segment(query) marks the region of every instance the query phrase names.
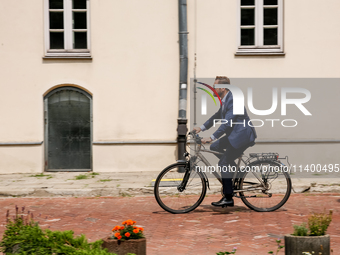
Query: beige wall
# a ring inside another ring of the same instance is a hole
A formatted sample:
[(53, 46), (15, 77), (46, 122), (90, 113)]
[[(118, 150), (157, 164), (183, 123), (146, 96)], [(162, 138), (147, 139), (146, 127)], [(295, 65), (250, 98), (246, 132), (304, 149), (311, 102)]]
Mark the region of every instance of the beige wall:
[[(178, 10), (177, 1), (169, 0), (150, 0), (146, 1), (132, 0), (91, 0), (91, 50), (92, 60), (58, 60), (52, 59), (44, 60), (44, 17), (42, 0), (0, 1), (0, 76), (0, 143), (13, 142), (39, 142), (44, 140), (43, 105), (43, 95), (54, 86), (62, 84), (74, 84), (84, 88), (93, 94), (93, 141), (133, 141), (138, 140), (167, 141), (176, 139), (178, 107), (179, 54), (178, 47)], [(340, 5), (337, 0), (330, 0), (325, 4), (318, 1), (285, 1), (284, 12), (284, 57), (235, 57), (237, 30), (237, 2), (220, 0), (208, 1), (197, 0), (197, 76), (202, 77), (211, 77), (224, 74), (233, 77), (339, 77), (340, 52), (338, 48), (340, 41), (340, 34), (335, 32), (340, 23), (338, 12)], [(128, 171), (157, 170), (175, 161), (176, 147), (171, 145), (143, 146), (93, 145), (93, 171)], [(17, 172), (43, 172), (44, 155), (42, 146), (0, 146), (0, 173)], [(194, 0), (188, 0), (189, 60), (189, 77), (193, 77), (195, 35), (194, 18)]]
[(0, 174), (19, 173), (35, 173), (43, 171), (43, 146), (0, 146)]
[[(319, 77), (339, 77), (340, 51), (337, 46), (340, 42), (340, 33), (336, 32), (336, 27), (339, 27), (340, 23), (337, 13), (340, 7), (339, 0), (330, 0), (326, 2), (305, 0), (299, 1), (284, 1), (284, 48), (285, 56), (235, 56), (237, 45), (237, 14), (238, 10), (237, 1), (226, 1), (222, 0), (204, 1), (197, 0), (197, 77), (213, 77), (217, 75), (226, 75), (239, 78), (254, 77)], [(193, 0), (188, 0), (189, 5), (188, 14), (189, 29), (190, 73), (193, 77), (193, 69), (195, 33), (195, 12)]]
[[(195, 29), (195, 14), (194, 1), (189, 0), (192, 4), (188, 10), (189, 34), (189, 64), (190, 77), (193, 77), (195, 45), (195, 39), (197, 46), (197, 77), (205, 78), (223, 75), (234, 78), (340, 78), (340, 51), (337, 46), (340, 42), (340, 34), (334, 29), (340, 25), (340, 20), (336, 12), (340, 7), (339, 1), (333, 0), (323, 3), (319, 1), (284, 1), (284, 50), (285, 56), (236, 56), (238, 31), (237, 18), (238, 6), (237, 1), (197, 1), (197, 23)], [(314, 82), (308, 87), (313, 97), (307, 106), (313, 116), (302, 118), (299, 109), (292, 114), (299, 123), (297, 127), (292, 129), (280, 127), (274, 128), (257, 128), (258, 141), (268, 141), (278, 140), (282, 141), (293, 140), (309, 141), (314, 140), (335, 140), (340, 141), (339, 128), (340, 123), (339, 116), (340, 103), (338, 99), (340, 84), (336, 84), (332, 87), (326, 86), (320, 80), (319, 84)], [(300, 165), (315, 164), (339, 164), (340, 143), (326, 143), (259, 143), (245, 152), (277, 152), (282, 156), (288, 155), (292, 164)], [(268, 100), (254, 102), (259, 109), (268, 109), (271, 104), (271, 90), (264, 90), (263, 86), (254, 88), (254, 98), (263, 98), (263, 93), (267, 93)], [(247, 87), (254, 87), (250, 84), (237, 84), (246, 95)], [(279, 115), (279, 111), (269, 117), (277, 119), (287, 119)], [(248, 111), (250, 118), (263, 119), (267, 118), (256, 116)], [(202, 133), (202, 136), (209, 136), (213, 131)]]
[(156, 171), (160, 172), (166, 166), (175, 163), (176, 151), (174, 146), (167, 146), (161, 145), (157, 146), (149, 145), (107, 145), (103, 146), (93, 145), (94, 153), (93, 157), (94, 161), (94, 171), (105, 172), (123, 172)]

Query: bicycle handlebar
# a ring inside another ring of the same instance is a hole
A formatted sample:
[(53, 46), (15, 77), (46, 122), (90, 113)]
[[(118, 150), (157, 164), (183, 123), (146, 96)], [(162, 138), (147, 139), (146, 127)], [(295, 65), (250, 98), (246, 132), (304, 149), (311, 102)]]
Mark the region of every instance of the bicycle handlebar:
[[(195, 140), (196, 143), (198, 144), (202, 144), (201, 139), (202, 141), (203, 137), (200, 137), (197, 133), (196, 135), (196, 131), (194, 130), (193, 130), (189, 132), (188, 135), (192, 135)], [(210, 144), (210, 142), (205, 142), (208, 144)]]

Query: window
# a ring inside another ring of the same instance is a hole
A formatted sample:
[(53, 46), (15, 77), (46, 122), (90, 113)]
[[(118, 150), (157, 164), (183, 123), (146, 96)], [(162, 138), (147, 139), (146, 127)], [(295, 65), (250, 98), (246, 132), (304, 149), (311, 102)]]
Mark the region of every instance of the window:
[(45, 0), (45, 39), (46, 57), (90, 57), (89, 14), (89, 0)]
[(239, 38), (237, 54), (241, 55), (244, 54), (283, 54), (283, 44), (282, 46), (283, 38), (282, 39), (283, 31), (283, 17), (282, 10), (283, 0), (239, 0), (240, 5), (239, 8)]

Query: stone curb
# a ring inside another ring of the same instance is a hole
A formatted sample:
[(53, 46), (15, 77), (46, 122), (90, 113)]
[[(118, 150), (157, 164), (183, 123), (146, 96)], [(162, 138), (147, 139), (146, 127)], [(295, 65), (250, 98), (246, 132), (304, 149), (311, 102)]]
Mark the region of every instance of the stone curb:
[[(77, 172), (45, 172), (41, 174), (10, 174), (0, 175), (0, 197), (80, 197), (117, 196), (125, 197), (136, 196), (153, 196), (153, 188), (152, 184), (154, 179), (158, 176), (159, 172), (118, 172), (99, 173)], [(340, 178), (307, 178), (303, 179), (292, 177), (293, 188), (292, 193), (300, 193), (311, 192), (320, 193), (324, 192), (329, 193), (340, 193)], [(217, 194), (221, 192), (221, 187), (216, 179), (209, 178), (210, 185), (210, 189), (207, 194)], [(80, 175), (87, 175), (86, 179), (75, 179)]]
[[(88, 197), (111, 196), (115, 197), (118, 196), (122, 197), (143, 196), (153, 196), (153, 187), (145, 187), (143, 188), (95, 188), (77, 189), (67, 188), (63, 189), (45, 188), (26, 188), (18, 190), (15, 190), (0, 188), (0, 197)], [(328, 186), (318, 185), (314, 187), (304, 185), (300, 186), (294, 186), (292, 192), (293, 193), (324, 193), (340, 193), (340, 186)], [(207, 192), (210, 194), (218, 194), (220, 189), (218, 186), (213, 187)]]

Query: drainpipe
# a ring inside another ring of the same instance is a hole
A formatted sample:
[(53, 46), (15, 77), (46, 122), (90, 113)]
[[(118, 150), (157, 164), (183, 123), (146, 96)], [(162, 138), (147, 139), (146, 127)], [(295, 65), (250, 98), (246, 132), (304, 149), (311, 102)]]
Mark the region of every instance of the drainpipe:
[(184, 154), (185, 153), (186, 141), (185, 139), (187, 131), (187, 118), (186, 114), (187, 114), (186, 110), (187, 106), (187, 92), (188, 70), (188, 46), (187, 33), (188, 35), (187, 28), (187, 0), (178, 0), (179, 14), (179, 35), (180, 69), (179, 92), (179, 108), (178, 121), (177, 134), (178, 134), (177, 138), (178, 148), (178, 160), (182, 160), (185, 159)]

